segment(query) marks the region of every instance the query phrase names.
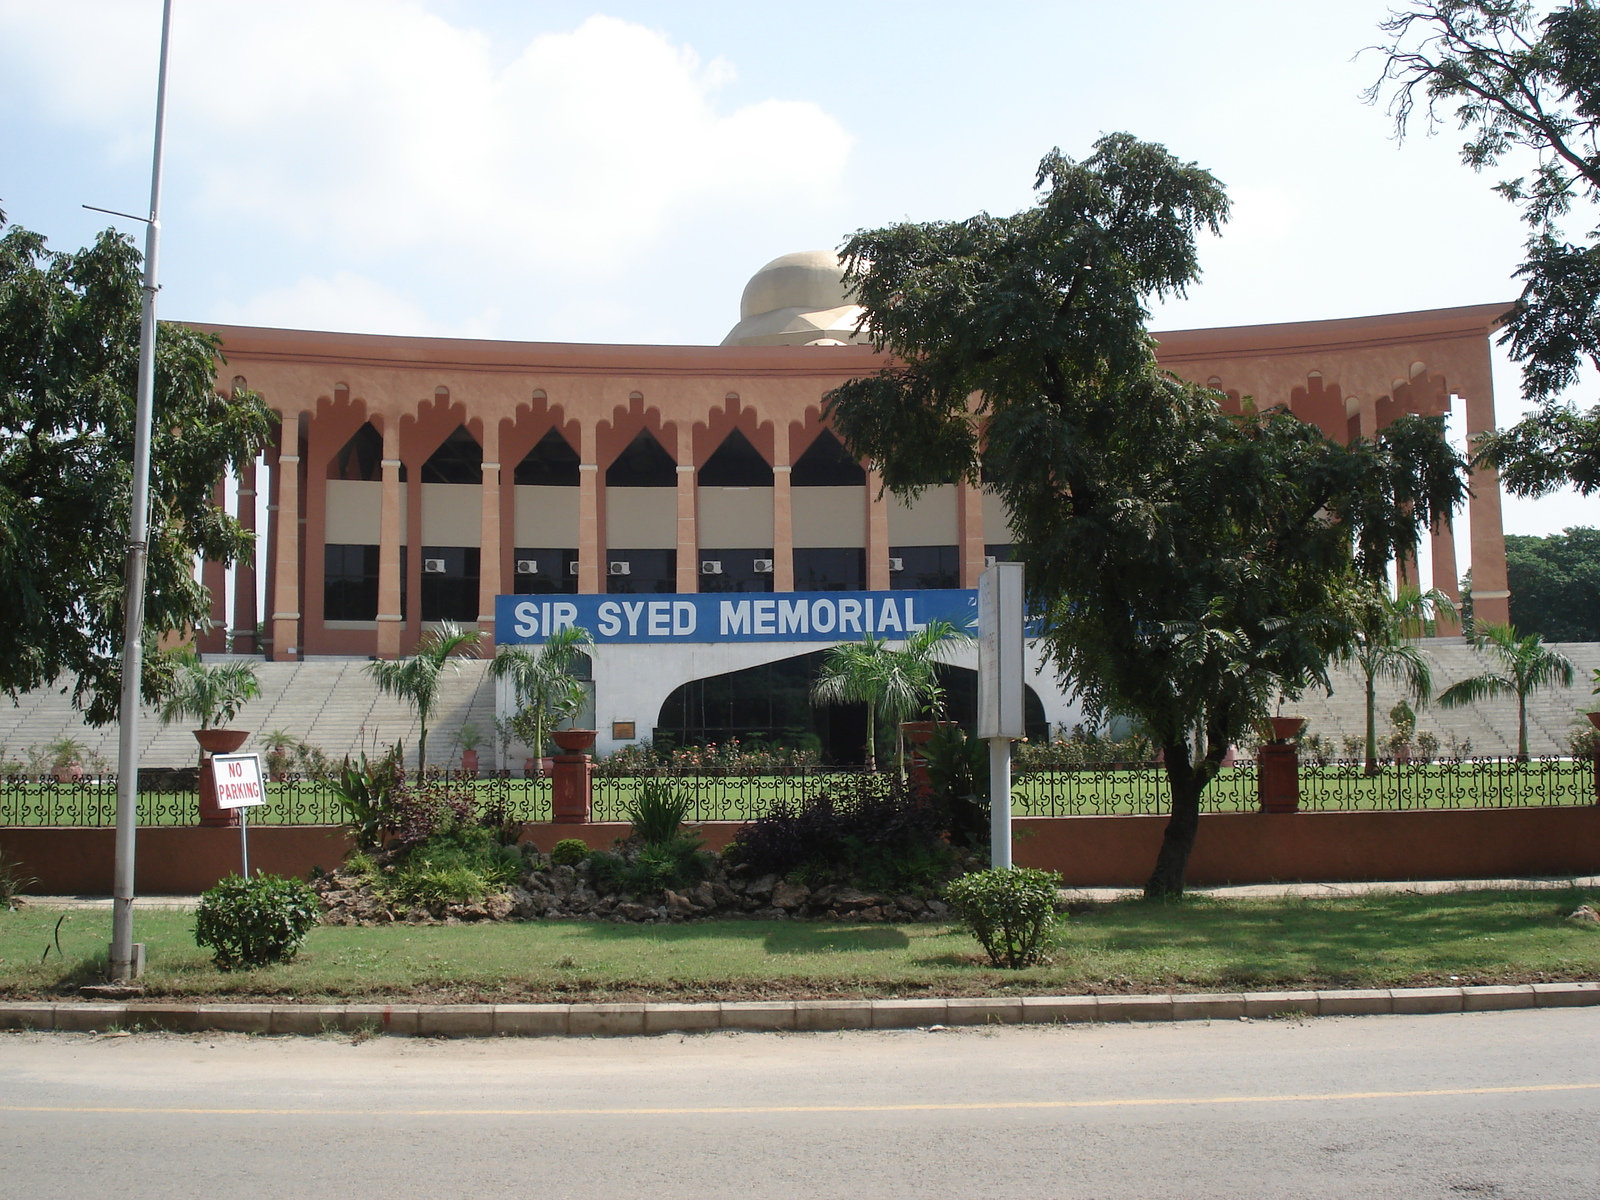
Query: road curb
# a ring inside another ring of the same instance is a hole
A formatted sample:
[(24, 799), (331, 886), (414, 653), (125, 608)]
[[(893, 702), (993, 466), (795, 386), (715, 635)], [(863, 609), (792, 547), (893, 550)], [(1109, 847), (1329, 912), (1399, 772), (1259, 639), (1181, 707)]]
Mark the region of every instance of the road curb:
[(819, 1031), (922, 1028), (952, 1025), (1154, 1022), (1312, 1016), (1456, 1013), (1600, 1005), (1600, 981), (1487, 987), (991, 998), (765, 1001), (761, 1002), (418, 1005), (214, 1004), (162, 1002), (0, 1002), (0, 1030), (99, 1032), (125, 1029), (301, 1035), (337, 1032), (446, 1037), (533, 1036), (627, 1036), (720, 1030), (757, 1031)]

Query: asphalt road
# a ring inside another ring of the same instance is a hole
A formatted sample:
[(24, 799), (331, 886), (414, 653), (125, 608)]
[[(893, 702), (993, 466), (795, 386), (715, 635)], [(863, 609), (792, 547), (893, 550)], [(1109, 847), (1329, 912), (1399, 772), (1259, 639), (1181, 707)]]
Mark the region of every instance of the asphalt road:
[(1346, 1018), (1125, 1027), (1085, 1026), (791, 1035), (729, 1034), (644, 1039), (487, 1041), (276, 1039), (218, 1036), (0, 1034), (0, 1197), (33, 1200), (91, 1196), (349, 1200), (474, 1197), (1012, 1197), (1392, 1197), (1600, 1199), (1600, 1008), (1439, 1016)]

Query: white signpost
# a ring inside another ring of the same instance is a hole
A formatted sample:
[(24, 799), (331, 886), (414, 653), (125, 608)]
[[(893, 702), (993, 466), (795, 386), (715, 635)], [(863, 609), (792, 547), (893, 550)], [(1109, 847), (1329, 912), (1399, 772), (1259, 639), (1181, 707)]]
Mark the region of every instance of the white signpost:
[(1010, 743), (1025, 736), (1023, 611), (1024, 565), (1019, 562), (1000, 562), (984, 571), (978, 582), (978, 654), (979, 674), (977, 735), (990, 745), (991, 864), (995, 869), (1012, 866)]
[(247, 831), (247, 808), (265, 804), (266, 799), (259, 756), (253, 753), (214, 755), (211, 760), (215, 783), (217, 804), (222, 809), (240, 809), (242, 876), (248, 880), (249, 874)]

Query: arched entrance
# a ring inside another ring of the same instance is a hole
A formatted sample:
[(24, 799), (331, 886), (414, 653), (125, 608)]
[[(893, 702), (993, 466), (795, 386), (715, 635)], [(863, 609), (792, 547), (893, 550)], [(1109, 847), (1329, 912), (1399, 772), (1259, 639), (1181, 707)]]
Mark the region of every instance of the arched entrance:
[[(810, 690), (826, 654), (826, 649), (689, 681), (675, 689), (663, 703), (651, 736), (657, 746), (759, 741), (778, 746), (816, 748), (825, 764), (858, 765), (864, 762), (867, 712), (864, 705), (812, 706)], [(941, 664), (939, 671), (945, 692), (947, 715), (970, 730), (976, 724), (977, 672), (968, 668)], [(1048, 724), (1040, 698), (1030, 686), (1025, 693), (1025, 719), (1030, 739), (1047, 738)]]

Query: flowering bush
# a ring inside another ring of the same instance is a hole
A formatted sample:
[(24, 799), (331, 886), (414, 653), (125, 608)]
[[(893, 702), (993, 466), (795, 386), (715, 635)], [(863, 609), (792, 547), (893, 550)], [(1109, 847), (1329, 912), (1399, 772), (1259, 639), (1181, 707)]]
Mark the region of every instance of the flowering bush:
[(757, 771), (813, 766), (820, 764), (820, 748), (812, 743), (798, 748), (769, 745), (759, 740), (745, 742), (733, 737), (726, 742), (684, 747), (656, 747), (648, 740), (619, 749), (596, 765), (596, 773), (607, 776), (645, 775), (667, 771), (693, 773)]
[(1115, 764), (1145, 763), (1155, 760), (1157, 750), (1149, 737), (1134, 732), (1121, 739), (1105, 737), (1080, 725), (1074, 727), (1070, 734), (1057, 736), (1044, 742), (1020, 741), (1013, 747), (1013, 762), (1016, 770), (1108, 766)]

